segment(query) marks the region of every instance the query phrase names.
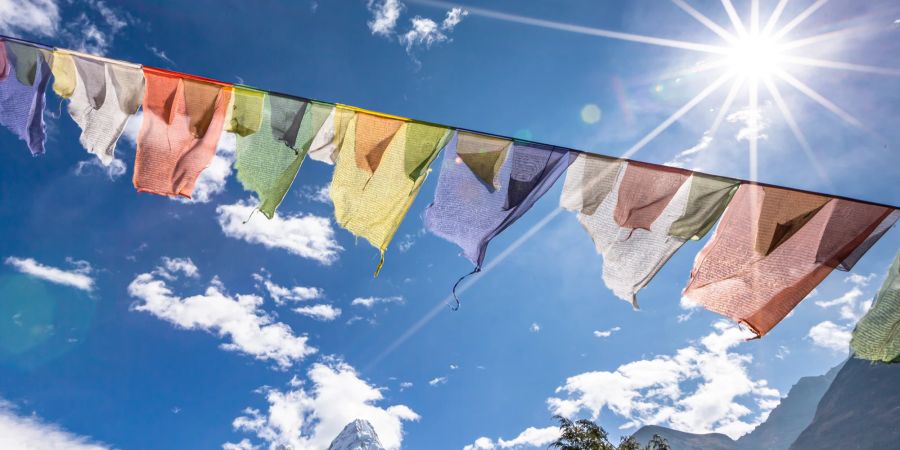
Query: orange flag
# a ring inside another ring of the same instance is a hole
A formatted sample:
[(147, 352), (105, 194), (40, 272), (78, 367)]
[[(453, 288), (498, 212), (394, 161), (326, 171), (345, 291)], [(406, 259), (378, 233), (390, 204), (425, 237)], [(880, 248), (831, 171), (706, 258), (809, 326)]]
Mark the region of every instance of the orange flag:
[(191, 197), (194, 185), (202, 170), (207, 167), (214, 156), (222, 130), (232, 90), (231, 86), (218, 84), (203, 79), (152, 68), (144, 67), (146, 90), (143, 102), (144, 115), (138, 139), (133, 182), (138, 191), (161, 195)]
[(745, 184), (739, 188), (710, 241), (696, 257), (690, 280), (683, 294), (689, 299), (748, 326), (759, 336), (766, 334), (778, 323), (836, 267), (847, 264), (849, 256), (856, 256), (883, 233), (883, 222), (895, 220), (892, 208), (770, 187)]

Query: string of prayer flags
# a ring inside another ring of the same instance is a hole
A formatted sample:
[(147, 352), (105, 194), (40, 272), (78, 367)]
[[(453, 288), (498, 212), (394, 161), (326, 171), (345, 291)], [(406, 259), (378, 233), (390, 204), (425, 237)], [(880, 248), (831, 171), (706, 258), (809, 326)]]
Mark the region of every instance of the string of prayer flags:
[(230, 102), (231, 86), (214, 83), (201, 78), (195, 78), (158, 69), (143, 67), (146, 87), (143, 103), (143, 119), (138, 138), (133, 180), (137, 191), (154, 193), (159, 195), (191, 197), (194, 185), (201, 171), (208, 166), (214, 155)]
[[(383, 265), (385, 251), (409, 208), (417, 195), (428, 172), (427, 168), (444, 145), (450, 130), (442, 127), (410, 122), (401, 118), (339, 107), (335, 111), (336, 122), (347, 123), (345, 132), (336, 134), (335, 138), (338, 154), (330, 191), (338, 224), (355, 235), (363, 237), (381, 252), (381, 259), (375, 272), (376, 276)], [(344, 125), (337, 125), (339, 131)]]
[(7, 128), (27, 144), (32, 156), (43, 155), (46, 136), (43, 115), (45, 104), (45, 92), (51, 75), (48, 60), (52, 58), (48, 48), (40, 48), (32, 44), (4, 38), (0, 40), (0, 124)]
[(75, 52), (55, 50), (53, 54), (52, 71), (54, 78), (53, 90), (59, 95), (70, 100), (68, 107), (69, 114), (82, 130), (80, 141), (87, 151), (96, 155), (103, 165), (109, 165), (114, 160), (115, 146), (130, 116), (136, 113), (141, 104), (144, 91), (144, 76), (140, 66), (109, 60)]
[(869, 360), (890, 363), (900, 363), (900, 252), (898, 252), (886, 275), (884, 282), (878, 292), (873, 306), (857, 324), (853, 332), (850, 346), (856, 357)]
[(433, 203), (426, 209), (424, 219), (426, 229), (460, 247), (463, 256), (475, 265), (474, 273), (481, 269), (489, 242), (523, 215), (540, 199), (572, 162), (575, 153), (556, 147), (521, 143), (459, 130), (446, 147)]
[[(264, 95), (261, 118), (258, 122), (255, 114), (248, 114), (244, 109), (232, 116), (232, 129), (248, 131), (257, 128), (255, 133), (244, 135), (237, 133), (236, 146), (237, 157), (235, 164), (238, 178), (246, 189), (257, 193), (260, 202), (258, 208), (267, 218), (271, 219), (293, 182), (305, 157), (311, 141), (328, 114), (330, 108), (326, 106), (272, 93)], [(234, 103), (237, 111), (238, 101)]]
[[(614, 294), (637, 307), (636, 293), (646, 285), (676, 251), (689, 239), (702, 235), (717, 218), (723, 207), (713, 202), (726, 203), (730, 197), (711, 194), (724, 189), (713, 180), (695, 175), (681, 169), (634, 162), (626, 162), (586, 155), (569, 170), (561, 199), (561, 207), (578, 212), (579, 221), (591, 237), (598, 253), (603, 256), (603, 280)], [(672, 235), (671, 229), (677, 222), (681, 236)], [(692, 200), (703, 205), (690, 204)]]
[(895, 220), (893, 208), (767, 186), (743, 183), (733, 198), (712, 238), (696, 257), (690, 280), (684, 292), (685, 297), (709, 309), (746, 325), (761, 337), (774, 327), (836, 267), (847, 262), (857, 249), (876, 238), (885, 221)]

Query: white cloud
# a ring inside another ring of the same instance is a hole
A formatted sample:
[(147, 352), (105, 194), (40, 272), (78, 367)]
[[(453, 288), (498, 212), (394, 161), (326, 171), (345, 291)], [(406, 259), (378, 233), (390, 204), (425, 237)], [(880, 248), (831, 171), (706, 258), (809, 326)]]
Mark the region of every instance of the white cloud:
[(617, 332), (621, 330), (621, 328), (617, 326), (614, 327), (608, 330), (595, 330), (593, 333), (594, 336), (599, 338), (603, 338), (611, 336), (614, 332)]
[[(47, 450), (56, 449), (79, 450), (101, 450), (109, 448), (104, 444), (95, 442), (89, 437), (79, 436), (65, 430), (56, 424), (48, 423), (33, 414), (27, 416), (18, 414), (13, 405), (5, 400), (0, 399), (0, 448), (6, 449), (29, 450)], [(0, 5), (4, 1), (0, 0)]]
[(78, 176), (82, 176), (94, 173), (100, 173), (105, 175), (109, 180), (114, 181), (119, 178), (127, 172), (127, 168), (123, 160), (115, 158), (111, 161), (109, 165), (103, 165), (97, 157), (91, 157), (88, 159), (77, 163), (75, 170), (75, 174)]
[(697, 154), (709, 148), (713, 141), (713, 137), (708, 130), (703, 135), (698, 143), (691, 147), (678, 153), (673, 159), (665, 163), (665, 165), (676, 167), (686, 167)]
[(311, 215), (280, 215), (276, 213), (271, 220), (260, 214), (249, 217), (255, 208), (249, 201), (240, 201), (229, 205), (219, 205), (217, 209), (219, 225), (226, 236), (243, 240), (250, 243), (261, 244), (268, 248), (280, 248), (298, 256), (315, 260), (328, 266), (336, 261), (342, 248), (335, 239), (331, 222), (328, 218)]
[(155, 56), (161, 60), (172, 66), (176, 65), (174, 61), (169, 57), (165, 51), (149, 44), (146, 48)]
[[(768, 411), (758, 405), (769, 405), (761, 401), (780, 397), (779, 392), (767, 386), (766, 380), (751, 378), (747, 371), (753, 356), (732, 351), (739, 343), (752, 336), (750, 332), (725, 321), (717, 321), (711, 333), (700, 339), (699, 343), (680, 349), (673, 355), (662, 355), (625, 364), (610, 372), (602, 371), (587, 372), (568, 378), (565, 384), (556, 390), (558, 396), (547, 400), (552, 413), (572, 417), (585, 410), (595, 420), (604, 408), (628, 420), (622, 429), (632, 428), (647, 424), (658, 424), (689, 432), (699, 433), (720, 432), (736, 438), (753, 429)], [(755, 416), (748, 403), (756, 406), (760, 409)]]
[(87, 291), (92, 291), (94, 286), (94, 279), (88, 275), (93, 271), (90, 264), (85, 261), (78, 261), (67, 257), (67, 262), (76, 267), (68, 271), (54, 267), (41, 264), (32, 258), (21, 258), (10, 256), (5, 259), (6, 264), (25, 274), (50, 282), (68, 286)]
[(318, 305), (305, 306), (294, 308), (293, 311), (299, 314), (322, 321), (333, 321), (341, 315), (341, 309), (328, 304), (316, 304)]
[(264, 299), (255, 295), (228, 295), (220, 281), (215, 277), (204, 293), (185, 298), (175, 295), (164, 279), (157, 278), (165, 268), (161, 267), (150, 273), (139, 274), (128, 286), (129, 294), (140, 301), (132, 306), (134, 310), (146, 312), (186, 330), (202, 330), (228, 341), (219, 346), (225, 350), (245, 353), (263, 361), (273, 361), (282, 368), (289, 368), (296, 362), (315, 352), (315, 348), (308, 344), (307, 336), (296, 336), (288, 325), (276, 321), (261, 308)]
[(444, 384), (446, 384), (448, 380), (448, 378), (444, 376), (445, 377), (437, 377), (432, 379), (427, 383), (431, 386), (436, 386)]
[(539, 448), (545, 447), (560, 436), (560, 432), (558, 427), (553, 426), (542, 428), (529, 427), (522, 432), (515, 438), (510, 440), (498, 439), (497, 443), (486, 437), (480, 437), (472, 444), (463, 447), (463, 450), (489, 450), (511, 448), (520, 448), (524, 446)]
[(322, 298), (324, 295), (324, 290), (314, 287), (294, 286), (289, 288), (277, 284), (271, 281), (267, 273), (266, 276), (256, 273), (252, 275), (254, 280), (263, 284), (270, 296), (278, 305), (284, 305), (287, 301), (298, 302)]
[(428, 49), (434, 44), (451, 41), (449, 35), (465, 16), (469, 14), (467, 10), (455, 7), (447, 11), (443, 20), (439, 23), (432, 19), (416, 15), (410, 19), (410, 28), (406, 31), (399, 34), (396, 30), (398, 21), (405, 7), (400, 0), (368, 0), (367, 7), (374, 17), (367, 23), (372, 34), (377, 35), (390, 39), (396, 38), (406, 49), (407, 53), (412, 56), (416, 49), (422, 48)]
[(156, 273), (170, 280), (177, 279), (178, 272), (190, 278), (199, 278), (199, 270), (190, 258), (178, 258), (162, 257), (162, 266), (158, 267)]
[(472, 444), (464, 446), (462, 450), (492, 450), (496, 448), (492, 440), (486, 437), (480, 437)]
[(459, 369), (459, 365), (455, 364), (450, 364), (449, 368), (451, 369), (449, 370), (457, 370)]
[(814, 345), (838, 352), (844, 352), (848, 351), (850, 339), (852, 335), (852, 326), (872, 307), (872, 299), (866, 299), (863, 290), (876, 277), (875, 273), (865, 276), (857, 274), (849, 274), (843, 281), (852, 285), (850, 289), (839, 296), (830, 300), (821, 300), (815, 301), (815, 305), (824, 309), (839, 307), (840, 319), (845, 322), (841, 324), (828, 320), (819, 323), (810, 328), (807, 335)]
[(830, 321), (824, 321), (814, 326), (809, 330), (807, 337), (813, 341), (814, 345), (832, 350), (836, 352), (847, 352), (852, 335), (849, 326), (842, 326)]
[(446, 16), (442, 24), (442, 29), (446, 30), (451, 31), (461, 22), (463, 17), (467, 16), (470, 12), (457, 7), (455, 7), (448, 11)]
[(362, 306), (370, 309), (377, 304), (384, 304), (397, 303), (401, 304), (404, 302), (404, 298), (401, 296), (393, 296), (389, 297), (365, 297), (355, 298), (351, 303), (352, 306)]
[(768, 123), (765, 118), (760, 108), (754, 109), (749, 107), (730, 114), (726, 117), (726, 121), (730, 123), (735, 123), (742, 126), (735, 137), (737, 141), (749, 141), (752, 136), (756, 134), (758, 140), (765, 140), (769, 137), (763, 131), (768, 127)]
[(443, 21), (439, 26), (434, 20), (417, 16), (411, 19), (411, 28), (405, 33), (399, 36), (400, 41), (405, 45), (408, 53), (412, 53), (415, 48), (420, 47), (427, 49), (437, 43), (446, 42), (450, 40), (448, 33), (452, 32), (453, 30), (468, 13), (468, 11), (457, 8), (451, 8)]
[(53, 36), (57, 32), (60, 19), (59, 8), (55, 0), (0, 0), (0, 31), (4, 34), (11, 34), (30, 33), (41, 36)]
[(401, 382), (399, 386), (400, 388), (400, 392), (402, 392), (409, 389), (413, 387), (415, 385), (411, 382)]
[(404, 6), (399, 0), (368, 0), (367, 6), (374, 17), (367, 23), (371, 33), (383, 36), (391, 36), (394, 32), (395, 27)]
[(283, 446), (297, 450), (316, 450), (326, 448), (332, 439), (337, 436), (346, 424), (356, 419), (363, 419), (371, 423), (386, 450), (396, 450), (401, 447), (403, 435), (403, 421), (419, 421), (419, 415), (405, 405), (393, 405), (386, 408), (375, 405), (383, 399), (382, 389), (371, 385), (359, 377), (354, 368), (343, 362), (331, 360), (313, 365), (307, 374), (311, 386), (305, 390), (303, 383), (292, 383), (293, 390), (280, 390), (263, 387), (268, 403), (268, 411), (264, 412), (254, 408), (245, 409), (244, 414), (234, 420), (233, 425), (236, 430), (254, 434), (257, 439), (267, 443), (271, 450)]
[(332, 202), (330, 192), (330, 185), (325, 185), (319, 186), (302, 186), (299, 190), (301, 197), (309, 201), (326, 204), (330, 204)]
[(531, 324), (529, 328), (530, 332), (535, 333), (540, 332), (541, 328), (541, 326), (537, 323), (535, 322)]
[(789, 356), (791, 352), (789, 348), (787, 346), (781, 345), (780, 345), (776, 353), (775, 357), (782, 360), (784, 359), (788, 356)]

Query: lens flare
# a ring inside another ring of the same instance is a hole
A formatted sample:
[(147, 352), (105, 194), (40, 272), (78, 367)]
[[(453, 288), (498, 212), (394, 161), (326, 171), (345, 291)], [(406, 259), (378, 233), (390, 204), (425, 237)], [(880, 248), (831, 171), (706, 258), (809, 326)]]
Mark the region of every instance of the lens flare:
[(602, 112), (600, 108), (595, 104), (586, 104), (582, 109), (580, 114), (582, 121), (588, 124), (594, 124), (600, 121), (602, 117)]

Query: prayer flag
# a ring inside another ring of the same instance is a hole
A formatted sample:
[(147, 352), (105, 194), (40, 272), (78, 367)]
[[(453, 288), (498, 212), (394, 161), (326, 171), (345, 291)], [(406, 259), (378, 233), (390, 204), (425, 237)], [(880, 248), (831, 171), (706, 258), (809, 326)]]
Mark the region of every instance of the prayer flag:
[(232, 122), (235, 129), (250, 130), (255, 126), (258, 131), (244, 136), (238, 134), (236, 145), (237, 158), (235, 164), (238, 178), (246, 189), (255, 191), (260, 199), (259, 210), (270, 219), (274, 216), (275, 210), (282, 201), (298, 172), (314, 135), (325, 119), (330, 108), (319, 104), (311, 104), (306, 101), (275, 94), (265, 94), (261, 122), (257, 125), (251, 122), (256, 118), (255, 114), (250, 116), (251, 123), (244, 123), (241, 115), (234, 115)]
[(115, 157), (115, 145), (130, 116), (134, 114), (140, 106), (144, 90), (144, 76), (140, 66), (95, 57), (74, 52), (56, 50), (53, 55), (54, 91), (70, 100), (68, 107), (69, 114), (82, 130), (80, 141), (87, 151), (96, 155), (104, 165), (109, 165)]
[(45, 93), (49, 80), (51, 71), (47, 61), (51, 56), (48, 50), (21, 42), (4, 39), (0, 41), (0, 123), (26, 142), (33, 156), (43, 155), (46, 136), (43, 115), (45, 103)]
[(895, 220), (892, 208), (772, 187), (765, 187), (753, 184), (743, 184), (734, 196), (712, 238), (696, 257), (690, 280), (684, 292), (685, 297), (748, 326), (759, 336), (766, 334), (823, 280), (834, 268), (843, 263), (861, 247), (877, 238), (885, 220)]
[(900, 363), (900, 252), (898, 252), (886, 275), (885, 279), (876, 296), (874, 305), (857, 324), (852, 334), (851, 347), (856, 357), (888, 363)]
[(231, 87), (158, 69), (143, 67), (146, 87), (143, 103), (144, 116), (138, 138), (133, 182), (138, 191), (168, 196), (178, 195), (190, 198), (197, 178), (202, 170), (207, 167), (214, 156), (231, 96)]
[(578, 212), (579, 221), (592, 238), (597, 252), (603, 256), (603, 280), (615, 295), (637, 307), (636, 293), (645, 286), (687, 239), (671, 235), (669, 231), (675, 222), (680, 220), (693, 223), (683, 229), (689, 237), (698, 234), (710, 219), (708, 212), (699, 214), (704, 218), (690, 217), (686, 215), (697, 215), (696, 208), (688, 207), (693, 193), (695, 198), (707, 180), (684, 170), (635, 162), (625, 162), (586, 154), (570, 170), (564, 187), (561, 206)]
[[(446, 128), (407, 121), (399, 118), (346, 109), (338, 107), (335, 112), (336, 122), (347, 123), (345, 132), (339, 132), (335, 137), (338, 155), (330, 191), (334, 206), (337, 223), (355, 235), (363, 237), (381, 252), (381, 258), (376, 274), (380, 271), (386, 249), (429, 172), (420, 168), (427, 168), (445, 143), (449, 132)], [(421, 170), (411, 172), (407, 168), (411, 166)], [(337, 129), (344, 127), (338, 124)]]
[(554, 183), (570, 164), (575, 154), (567, 150), (555, 147), (513, 142), (460, 130), (446, 147), (434, 201), (425, 211), (425, 227), (433, 233), (461, 247), (463, 255), (475, 265), (475, 271), (479, 271), (484, 261), (487, 246), (491, 240), (526, 213)]

